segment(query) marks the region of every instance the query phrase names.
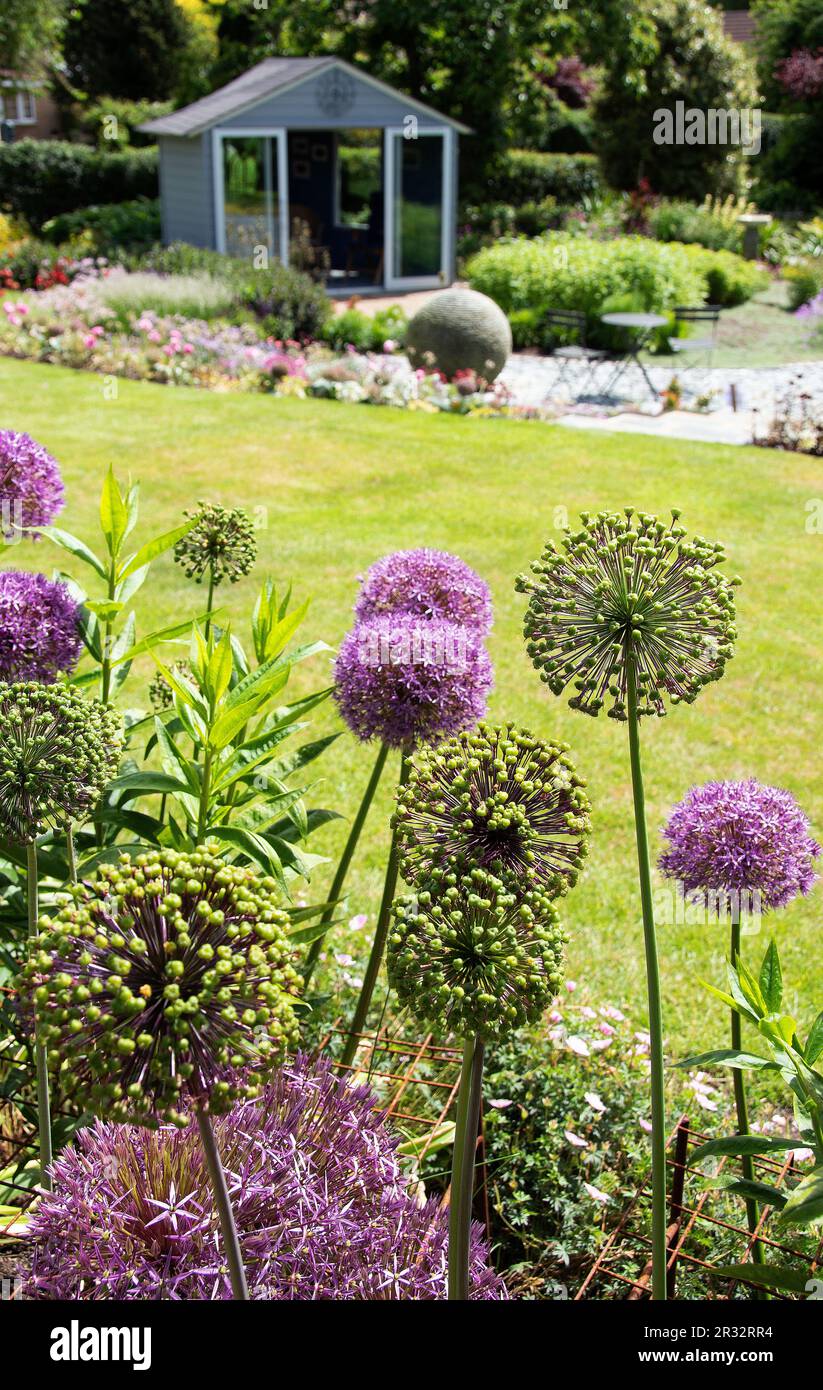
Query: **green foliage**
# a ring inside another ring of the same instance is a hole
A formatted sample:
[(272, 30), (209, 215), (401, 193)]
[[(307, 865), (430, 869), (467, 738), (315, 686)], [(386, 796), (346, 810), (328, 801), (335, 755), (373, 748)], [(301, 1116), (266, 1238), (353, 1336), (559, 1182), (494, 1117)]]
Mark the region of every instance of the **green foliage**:
[(758, 205), (771, 212), (794, 216), (812, 212), (823, 203), (823, 161), (819, 158), (823, 126), (819, 115), (796, 114), (783, 117), (774, 145), (764, 151), (755, 168), (756, 178), (753, 189)]
[(97, 204), (119, 203), (140, 197), (153, 198), (157, 196), (157, 149), (115, 152), (102, 152), (83, 145), (59, 141), (20, 140), (0, 147), (0, 199), (12, 213), (22, 217), (35, 228), (56, 215)]
[(511, 204), (518, 207), (525, 203), (539, 203), (550, 197), (563, 204), (579, 204), (583, 199), (597, 196), (603, 188), (598, 161), (594, 155), (545, 153), (517, 149), (508, 151), (499, 157), (490, 171), (484, 187), (484, 202)]
[[(740, 1050), (723, 1049), (687, 1059), (680, 1066), (719, 1066), (743, 1070), (769, 1071), (779, 1075), (790, 1091), (795, 1124), (800, 1138), (795, 1139), (756, 1135), (737, 1135), (704, 1143), (692, 1156), (693, 1164), (709, 1158), (744, 1155), (779, 1157), (789, 1148), (805, 1146), (812, 1151), (814, 1167), (803, 1172), (798, 1182), (778, 1190), (768, 1181), (733, 1177), (720, 1183), (730, 1193), (764, 1202), (779, 1211), (779, 1224), (790, 1227), (805, 1227), (823, 1218), (823, 1073), (813, 1067), (823, 1053), (823, 1012), (818, 1014), (804, 1042), (799, 1038), (797, 1021), (783, 1010), (784, 992), (783, 973), (775, 941), (770, 943), (756, 978), (741, 961), (736, 968), (727, 962), (727, 990), (720, 990), (709, 984), (704, 987), (754, 1027), (768, 1054), (764, 1057)], [(768, 1285), (770, 1277), (769, 1268), (757, 1271)]]
[(700, 205), (680, 200), (665, 200), (652, 209), (649, 218), (649, 231), (657, 240), (699, 244), (711, 250), (724, 250), (739, 252), (742, 248), (742, 229), (737, 220), (738, 216), (751, 209), (745, 200), (729, 196), (722, 204), (708, 198)]
[(823, 261), (808, 259), (797, 264), (785, 266), (783, 273), (789, 288), (789, 306), (793, 311), (813, 300), (823, 289)]
[(185, 52), (193, 37), (191, 24), (175, 0), (130, 0), (126, 6), (113, 6), (109, 0), (78, 0), (69, 10), (64, 33), (63, 56), (69, 79), (73, 86), (95, 98), (107, 94), (132, 100), (164, 100), (174, 95), (185, 71)]
[(92, 206), (61, 214), (48, 220), (42, 227), (43, 237), (52, 244), (70, 243), (82, 254), (90, 254), (116, 260), (125, 252), (139, 252), (147, 249), (159, 240), (161, 233), (160, 202), (155, 199), (140, 198), (124, 202)]
[(780, 62), (801, 48), (814, 52), (823, 47), (823, 13), (818, 0), (754, 0), (751, 7), (756, 27), (758, 70), (758, 80), (771, 110), (792, 110), (795, 104), (776, 78), (776, 70)]
[(707, 192), (725, 193), (734, 189), (738, 175), (739, 148), (726, 145), (659, 145), (654, 142), (655, 112), (664, 109), (674, 112), (676, 101), (683, 101), (688, 109), (738, 109), (752, 105), (753, 94), (746, 60), (739, 47), (724, 37), (720, 16), (699, 0), (660, 0), (645, 11), (654, 25), (654, 56), (646, 65), (639, 81), (625, 52), (616, 44), (605, 56), (605, 77), (594, 109), (597, 146), (606, 179), (616, 188), (635, 189), (644, 177), (655, 192), (700, 200)]
[(174, 243), (167, 247), (156, 247), (137, 260), (136, 268), (154, 271), (166, 275), (209, 276), (230, 286), (236, 309), (253, 313), (262, 324), (267, 334), (278, 340), (294, 339), (309, 340), (320, 336), (329, 316), (329, 301), (322, 288), (303, 273), (277, 263), (268, 269), (254, 269), (246, 262), (206, 249), (192, 247), (185, 243)]
[(677, 304), (700, 304), (706, 301), (708, 289), (703, 258), (712, 254), (674, 244), (660, 244), (641, 237), (621, 237), (602, 243), (561, 233), (533, 240), (504, 241), (478, 253), (468, 264), (467, 275), (472, 286), (494, 299), (508, 315), (524, 309), (541, 317), (550, 308), (575, 309), (586, 313), (592, 342), (603, 329), (599, 321), (605, 305), (616, 297), (631, 296), (645, 311), (667, 313)]
[(768, 286), (769, 280), (768, 274), (755, 262), (747, 260), (727, 250), (711, 251), (699, 246), (687, 246), (682, 248), (705, 277), (707, 285), (707, 302), (724, 307), (733, 307), (743, 303)]
[(4, 0), (0, 12), (0, 69), (29, 73), (39, 72), (45, 62), (51, 58), (58, 44), (64, 16), (63, 0)]
[(330, 317), (322, 332), (322, 340), (337, 350), (343, 350), (350, 344), (360, 351), (382, 352), (385, 342), (389, 339), (399, 346), (404, 342), (407, 325), (407, 316), (398, 304), (379, 311), (371, 316), (355, 308), (346, 309), (342, 314)]
[(191, 319), (208, 319), (225, 315), (236, 301), (232, 285), (207, 275), (179, 275), (163, 276), (151, 271), (137, 271), (125, 277), (104, 282), (101, 292), (104, 303), (115, 312), (119, 325), (126, 328), (134, 317), (146, 309), (165, 315), (178, 314)]
[(109, 150), (131, 146), (142, 146), (154, 144), (155, 137), (140, 132), (137, 128), (141, 124), (168, 114), (174, 107), (171, 101), (133, 100), (106, 96), (92, 102), (81, 110), (78, 120), (78, 128), (83, 137), (100, 148)]

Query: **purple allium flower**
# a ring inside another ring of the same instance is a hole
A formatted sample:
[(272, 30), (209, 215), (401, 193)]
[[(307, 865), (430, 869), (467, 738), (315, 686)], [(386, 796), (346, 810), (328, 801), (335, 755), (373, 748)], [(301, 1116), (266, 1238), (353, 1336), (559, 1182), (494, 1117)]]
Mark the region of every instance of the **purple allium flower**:
[(276, 906), (276, 881), (224, 861), (206, 847), (187, 852), (154, 849), (100, 868), (38, 938), (38, 949), (22, 972), (20, 990), (33, 1004), (52, 1064), (60, 1073), (64, 1089), (91, 1110), (140, 1124), (189, 1122), (181, 1107), (183, 1100), (206, 1101), (212, 1114), (226, 1110), (237, 1099), (254, 1093), (250, 1082), (238, 1089), (227, 1068), (271, 1066), (298, 1038), (293, 1003), (302, 983), (293, 966), (287, 916)]
[(335, 666), (336, 700), (342, 716), (356, 737), (365, 740), (377, 737), (394, 747), (413, 740), (434, 741), (473, 726), (484, 714), (493, 679), (491, 662), (478, 631), (439, 619), (425, 620), (400, 612), (356, 624), (342, 642)]
[(48, 580), (44, 575), (4, 570), (0, 575), (0, 678), (4, 681), (35, 681), (47, 684), (53, 683), (61, 672), (70, 672), (77, 663), (82, 645), (77, 622), (78, 607), (64, 582)]
[[(328, 1061), (299, 1056), (275, 1074), (259, 1098), (239, 1104), (213, 1124), (226, 1172), (252, 1298), (263, 1300), (434, 1300), (446, 1298), (448, 1215), (434, 1199), (420, 1206), (401, 1173), (394, 1138), (368, 1089), (335, 1077)], [(98, 1121), (61, 1154), (54, 1166), (54, 1192), (42, 1197), (32, 1220), (33, 1264), (26, 1292), (37, 1299), (210, 1300), (231, 1298), (213, 1198), (195, 1128), (152, 1131)], [(476, 1227), (472, 1236), (472, 1299), (506, 1300), (503, 1282), (488, 1266), (486, 1247)]]
[(355, 607), (356, 620), (362, 621), (390, 613), (407, 613), (424, 618), (440, 618), (472, 628), (481, 636), (487, 636), (492, 624), (492, 605), (488, 587), (478, 574), (455, 555), (432, 549), (421, 548), (389, 554), (374, 563), (367, 572)]
[(27, 434), (11, 430), (0, 430), (0, 512), (3, 534), (16, 533), (25, 528), (35, 528), (51, 524), (64, 505), (64, 490), (57, 462), (47, 451)]
[(714, 782), (693, 788), (674, 809), (663, 833), (670, 846), (658, 862), (663, 874), (678, 881), (686, 898), (715, 904), (720, 912), (739, 903), (742, 894), (759, 894), (761, 911), (783, 907), (799, 893), (807, 894), (816, 878), (813, 862), (820, 854), (820, 847), (811, 836), (809, 821), (790, 792), (751, 780)]

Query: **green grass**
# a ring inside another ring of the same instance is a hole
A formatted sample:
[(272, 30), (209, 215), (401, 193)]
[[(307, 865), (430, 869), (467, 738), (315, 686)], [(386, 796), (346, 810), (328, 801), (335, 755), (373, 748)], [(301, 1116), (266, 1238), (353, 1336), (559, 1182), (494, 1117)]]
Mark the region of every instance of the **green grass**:
[[(479, 421), (318, 402), (300, 402), (119, 382), (117, 400), (107, 400), (99, 377), (0, 359), (3, 426), (26, 429), (50, 448), (62, 464), (69, 493), (62, 524), (94, 543), (100, 477), (108, 462), (143, 482), (143, 535), (170, 526), (202, 497), (244, 507), (267, 525), (259, 532), (260, 558), (254, 575), (220, 597), (243, 616), (263, 576), (294, 581), (296, 596), (314, 595), (307, 630), (335, 645), (349, 625), (357, 577), (375, 557), (396, 548), (425, 544), (454, 550), (491, 584), (497, 613), (490, 646), (497, 670), (491, 717), (521, 721), (539, 733), (566, 738), (589, 782), (595, 830), (587, 872), (563, 910), (571, 934), (569, 976), (643, 1019), (644, 977), (625, 728), (576, 714), (539, 684), (519, 636), (523, 603), (512, 584), (559, 522), (581, 510), (631, 503), (659, 513), (679, 505), (689, 529), (726, 542), (730, 570), (740, 572), (738, 652), (723, 681), (706, 689), (695, 705), (643, 726), (652, 852), (668, 809), (695, 781), (751, 775), (788, 787), (823, 830), (823, 770), (820, 757), (820, 674), (823, 658), (818, 597), (823, 538), (805, 532), (806, 504), (821, 493), (820, 463), (804, 456), (565, 430), (536, 422)], [(667, 1034), (676, 1052), (725, 1043), (723, 1011), (698, 987), (699, 975), (722, 984), (725, 942), (714, 927), (660, 925)], [(774, 919), (790, 992), (788, 1002), (806, 1024), (823, 1003), (818, 891)], [(344, 735), (329, 751), (313, 801), (352, 814), (374, 754)], [(373, 913), (379, 895), (391, 797), (387, 780), (368, 825), (366, 847), (352, 880), (351, 910)], [(172, 620), (202, 599), (166, 556), (152, 573), (140, 626)], [(17, 550), (11, 561), (49, 568), (58, 554), (46, 545)], [(344, 834), (339, 825), (314, 844), (334, 857)], [(319, 685), (330, 673), (322, 657), (299, 680)], [(759, 962), (766, 933), (744, 947)], [(311, 893), (321, 895), (330, 875), (318, 874)], [(338, 941), (350, 950), (351, 939), (342, 927)]]
[[(758, 368), (773, 367), (788, 363), (819, 361), (823, 356), (823, 339), (819, 328), (820, 320), (796, 317), (787, 307), (787, 284), (776, 280), (764, 291), (743, 305), (722, 311), (718, 326), (717, 346), (712, 359), (712, 366), (720, 368)], [(672, 354), (659, 354), (647, 359), (655, 365), (682, 367), (687, 360)], [(705, 336), (698, 326), (695, 330), (695, 336)]]

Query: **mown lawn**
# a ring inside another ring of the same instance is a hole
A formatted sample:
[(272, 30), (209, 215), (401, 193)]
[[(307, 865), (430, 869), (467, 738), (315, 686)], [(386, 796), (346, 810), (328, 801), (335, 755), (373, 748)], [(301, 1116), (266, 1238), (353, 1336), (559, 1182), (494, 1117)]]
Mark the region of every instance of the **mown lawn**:
[[(807, 504), (823, 495), (820, 463), (804, 456), (571, 431), (534, 422), (474, 421), (327, 403), (226, 395), (119, 382), (117, 400), (106, 400), (101, 380), (89, 375), (2, 359), (0, 366), (1, 425), (27, 430), (49, 447), (62, 464), (69, 492), (61, 524), (94, 542), (100, 478), (108, 462), (143, 483), (143, 534), (167, 527), (204, 497), (266, 516), (255, 575), (221, 596), (241, 619), (264, 575), (294, 583), (296, 597), (314, 596), (307, 631), (335, 645), (348, 627), (358, 576), (377, 556), (396, 548), (425, 544), (454, 550), (481, 572), (492, 588), (497, 613), (491, 644), (497, 679), (490, 713), (568, 740), (590, 783), (595, 832), (588, 870), (564, 909), (571, 935), (569, 974), (600, 997), (644, 1017), (643, 971), (625, 731), (604, 717), (595, 722), (573, 712), (538, 682), (519, 638), (523, 603), (512, 582), (567, 513), (629, 503), (663, 513), (676, 504), (690, 529), (726, 542), (730, 569), (740, 573), (738, 653), (722, 682), (706, 689), (696, 705), (645, 727), (645, 751), (650, 822), (655, 837), (669, 807), (696, 781), (753, 774), (792, 789), (823, 832), (820, 681), (823, 664), (819, 597), (823, 536), (806, 533)], [(698, 975), (721, 982), (724, 942), (712, 927), (660, 925), (669, 1043), (676, 1052), (724, 1042), (722, 1012), (697, 985)], [(806, 1023), (823, 1004), (819, 890), (775, 920), (792, 1002)], [(332, 747), (311, 800), (351, 814), (364, 784), (373, 754), (346, 734)], [(391, 796), (388, 781), (369, 823), (365, 851), (351, 881), (351, 911), (375, 912), (387, 842)], [(140, 626), (171, 621), (199, 598), (168, 558), (156, 564)], [(47, 544), (14, 552), (10, 562), (50, 568), (57, 554)], [(304, 689), (329, 677), (322, 658), (299, 676)], [(313, 844), (334, 857), (344, 833), (338, 826)], [(760, 959), (766, 934), (746, 948)], [(319, 874), (311, 890), (320, 896), (328, 878)], [(352, 938), (341, 927), (339, 942), (350, 950)], [(334, 723), (331, 705), (320, 722)]]

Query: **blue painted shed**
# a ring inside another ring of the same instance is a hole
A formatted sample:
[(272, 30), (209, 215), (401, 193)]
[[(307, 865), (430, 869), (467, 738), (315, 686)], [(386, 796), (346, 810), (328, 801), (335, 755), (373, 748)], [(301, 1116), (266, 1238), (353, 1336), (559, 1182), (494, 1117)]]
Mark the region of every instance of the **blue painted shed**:
[(448, 285), (454, 280), (457, 206), (458, 138), (468, 128), (336, 57), (269, 58), (206, 98), (140, 127), (158, 138), (163, 241), (183, 241), (266, 263), (267, 257), (310, 266), (332, 293), (399, 291)]

